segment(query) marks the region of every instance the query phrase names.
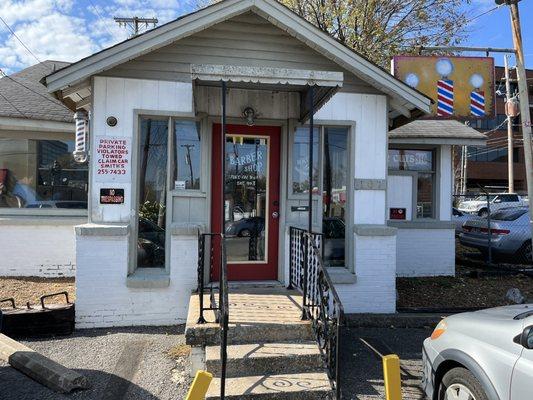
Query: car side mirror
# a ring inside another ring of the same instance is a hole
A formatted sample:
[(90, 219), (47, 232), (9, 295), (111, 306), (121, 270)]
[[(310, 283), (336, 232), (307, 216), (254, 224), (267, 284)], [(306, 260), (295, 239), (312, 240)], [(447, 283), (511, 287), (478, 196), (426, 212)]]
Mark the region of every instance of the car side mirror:
[(503, 201), (499, 198), (496, 198), (494, 201), (494, 203), (500, 203)]
[(521, 334), (514, 338), (514, 342), (521, 345), (525, 348), (530, 350), (533, 349), (533, 325), (525, 328)]

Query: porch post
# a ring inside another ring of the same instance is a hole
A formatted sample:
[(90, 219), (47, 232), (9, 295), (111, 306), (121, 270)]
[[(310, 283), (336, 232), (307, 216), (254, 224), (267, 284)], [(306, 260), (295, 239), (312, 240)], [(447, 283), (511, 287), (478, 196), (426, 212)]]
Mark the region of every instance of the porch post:
[(303, 288), (302, 320), (306, 320), (309, 318), (308, 303), (308, 290), (309, 268), (309, 258), (311, 249), (312, 231), (312, 221), (313, 215), (312, 211), (313, 193), (313, 145), (314, 123), (314, 85), (310, 85), (308, 93), (309, 99), (309, 110), (310, 114), (309, 131), (309, 158), (308, 177), (309, 181), (308, 214), (308, 235), (305, 241), (304, 251)]

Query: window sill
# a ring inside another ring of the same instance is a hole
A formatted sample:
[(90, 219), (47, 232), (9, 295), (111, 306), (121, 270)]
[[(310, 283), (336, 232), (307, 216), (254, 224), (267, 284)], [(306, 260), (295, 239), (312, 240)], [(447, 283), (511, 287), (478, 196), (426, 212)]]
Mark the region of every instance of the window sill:
[(327, 267), (327, 271), (331, 279), (333, 284), (353, 284), (357, 282), (357, 278), (355, 274), (350, 272), (349, 270), (343, 267)]
[(130, 288), (164, 288), (169, 287), (170, 283), (170, 276), (168, 272), (164, 269), (160, 268), (155, 268), (151, 269), (147, 268), (138, 268), (133, 274), (129, 275), (126, 279), (126, 286)]
[(406, 221), (388, 221), (387, 224), (388, 226), (393, 227), (400, 229), (455, 229), (455, 223), (451, 221), (427, 220), (418, 220), (410, 221), (404, 220)]

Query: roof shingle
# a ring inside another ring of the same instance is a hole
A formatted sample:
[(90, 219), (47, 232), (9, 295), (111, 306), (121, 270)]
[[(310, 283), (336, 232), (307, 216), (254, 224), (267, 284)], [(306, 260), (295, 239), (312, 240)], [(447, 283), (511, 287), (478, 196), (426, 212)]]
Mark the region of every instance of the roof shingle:
[(42, 78), (52, 72), (69, 65), (69, 63), (57, 61), (47, 61), (34, 65), (4, 78), (0, 79), (0, 117), (23, 118), (41, 120), (63, 122), (73, 122), (73, 113), (60, 101), (48, 92), (46, 87), (40, 82)]

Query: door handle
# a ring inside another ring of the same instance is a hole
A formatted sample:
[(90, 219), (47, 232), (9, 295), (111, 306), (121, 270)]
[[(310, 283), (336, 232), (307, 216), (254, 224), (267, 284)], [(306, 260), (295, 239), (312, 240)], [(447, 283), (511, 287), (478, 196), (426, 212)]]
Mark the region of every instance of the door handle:
[(279, 217), (279, 213), (277, 212), (273, 212), (272, 214), (272, 218), (274, 219), (278, 219)]

